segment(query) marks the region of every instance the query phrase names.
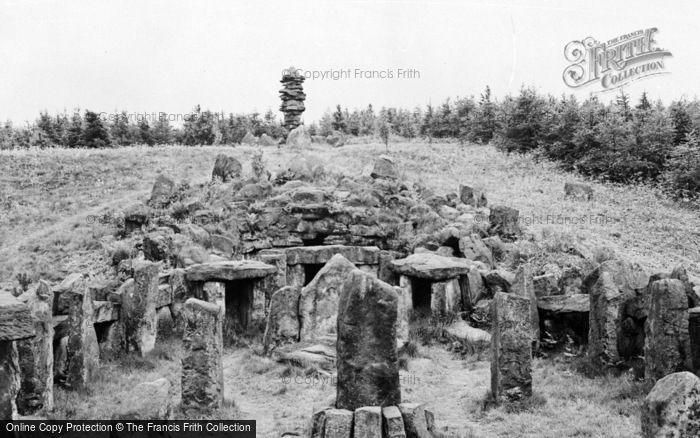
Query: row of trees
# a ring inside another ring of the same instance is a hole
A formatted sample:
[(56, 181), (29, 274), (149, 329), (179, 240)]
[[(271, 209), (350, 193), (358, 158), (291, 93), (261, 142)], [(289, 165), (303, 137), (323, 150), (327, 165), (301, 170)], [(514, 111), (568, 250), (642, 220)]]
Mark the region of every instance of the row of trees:
[(112, 114), (97, 113), (89, 110), (82, 112), (77, 108), (70, 117), (67, 112), (52, 116), (43, 111), (35, 122), (21, 127), (16, 127), (9, 121), (0, 126), (0, 149), (36, 147), (43, 148), (57, 147), (74, 148), (99, 148), (125, 146), (137, 144), (155, 145), (176, 144), (197, 145), (226, 144), (239, 143), (248, 131), (259, 137), (262, 133), (279, 139), (285, 133), (284, 129), (277, 120), (273, 112), (269, 111), (262, 116), (258, 113), (246, 114), (231, 114), (215, 113), (196, 106), (191, 114), (187, 114), (181, 127), (172, 126), (169, 119), (180, 115), (143, 115), (129, 114), (125, 111)]

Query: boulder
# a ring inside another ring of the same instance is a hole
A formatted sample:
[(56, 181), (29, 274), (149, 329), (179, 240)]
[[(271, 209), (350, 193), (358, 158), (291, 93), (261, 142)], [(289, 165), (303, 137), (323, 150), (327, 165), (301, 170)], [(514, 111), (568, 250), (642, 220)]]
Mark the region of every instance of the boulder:
[(183, 246), (177, 254), (176, 267), (181, 268), (187, 268), (193, 265), (206, 263), (209, 261), (210, 257), (209, 253), (201, 246), (192, 244)]
[(336, 408), (354, 410), (363, 406), (391, 406), (400, 403), (401, 394), (399, 383), (398, 356), (396, 340), (396, 325), (398, 309), (398, 299), (395, 289), (369, 274), (356, 270), (347, 276), (340, 291), (338, 309), (337, 332), (337, 362), (338, 374)]
[(676, 372), (692, 370), (692, 358), (688, 326), (688, 302), (684, 285), (680, 280), (671, 279), (667, 280), (659, 280), (652, 283), (649, 311), (645, 326), (646, 335), (644, 349), (645, 371), (645, 380), (655, 381), (669, 374)]
[(338, 132), (334, 132), (326, 137), (325, 139), (326, 143), (332, 146), (333, 147), (340, 147), (344, 146), (346, 142), (346, 138), (345, 137), (342, 133)]
[(258, 140), (258, 145), (263, 146), (277, 146), (279, 142), (265, 133), (263, 133)]
[(172, 234), (161, 230), (148, 233), (143, 240), (143, 253), (146, 260), (153, 261), (166, 261), (171, 258), (173, 251)]
[(502, 237), (512, 237), (518, 234), (520, 228), (519, 225), (519, 211), (510, 207), (502, 206), (493, 206), (490, 211), (489, 218), (490, 228), (490, 232), (498, 235)]
[(384, 438), (407, 438), (402, 415), (397, 406), (388, 406), (382, 408), (382, 413), (384, 429)]
[(340, 254), (336, 254), (330, 259), (309, 284), (302, 289), (299, 304), (300, 341), (314, 340), (318, 337), (336, 333), (338, 306), (338, 295), (346, 277), (354, 270), (358, 268)]
[(240, 178), (242, 174), (242, 165), (237, 159), (223, 154), (217, 154), (212, 174), (212, 180), (219, 179), (224, 182)]
[(308, 129), (303, 125), (301, 125), (296, 128), (290, 131), (287, 137), (286, 141), (286, 145), (292, 147), (296, 147), (301, 148), (308, 147), (312, 144), (312, 139)]
[(221, 408), (223, 400), (224, 386), (222, 354), (223, 354), (223, 310), (219, 305), (199, 300), (191, 297), (185, 303), (184, 309), (186, 322), (183, 340), (184, 355), (182, 361), (181, 389), (182, 393), (182, 405), (185, 410), (209, 411)]
[(247, 131), (243, 138), (241, 140), (241, 144), (251, 146), (253, 146), (257, 144), (257, 138), (249, 131)]
[(532, 327), (530, 313), (530, 300), (525, 297), (499, 292), (494, 296), (492, 308), (493, 316), (493, 330), (491, 348), (492, 352), (491, 367), (491, 387), (492, 395), (497, 402), (501, 400), (514, 401), (522, 400), (532, 395)]
[(491, 296), (497, 292), (511, 292), (512, 286), (516, 279), (516, 276), (510, 272), (503, 269), (499, 269), (497, 270), (493, 270), (487, 273), (483, 277), (484, 283), (492, 292)]
[(481, 191), (465, 185), (459, 185), (459, 197), (462, 203), (478, 208), (485, 207), (487, 206), (487, 200), (485, 194)]
[(700, 433), (700, 378), (689, 372), (679, 372), (667, 376), (657, 381), (653, 388), (645, 398), (641, 407), (642, 437), (647, 438), (678, 437), (697, 437)]
[(456, 278), (469, 272), (472, 265), (469, 261), (462, 259), (442, 257), (436, 254), (423, 252), (411, 255), (403, 259), (395, 260), (391, 262), (392, 269), (397, 273), (405, 276), (414, 277), (439, 281)]
[(485, 264), (489, 268), (494, 268), (494, 259), (490, 249), (487, 247), (479, 236), (475, 234), (468, 235), (459, 239), (459, 249), (466, 259), (470, 260), (479, 261)]
[(589, 185), (580, 183), (566, 182), (564, 188), (565, 196), (570, 197), (568, 196), (582, 198), (588, 200), (592, 199), (594, 193), (593, 188)]
[(298, 287), (286, 286), (274, 293), (271, 298), (266, 327), (263, 338), (263, 345), (265, 354), (269, 353), (275, 346), (282, 343), (295, 342), (299, 341), (299, 303), (300, 291)]
[(557, 277), (553, 274), (550, 273), (537, 276), (533, 276), (533, 282), (535, 294), (539, 299), (550, 296), (559, 295), (559, 289)]
[(151, 195), (147, 204), (152, 207), (157, 208), (162, 208), (166, 206), (170, 203), (171, 198), (175, 191), (175, 182), (171, 179), (161, 174), (159, 174), (156, 179), (152, 188)]
[(399, 174), (397, 166), (394, 160), (387, 156), (383, 155), (375, 160), (373, 169), (371, 173), (371, 177), (375, 179), (399, 179)]
[(172, 419), (173, 409), (173, 402), (171, 392), (171, 383), (165, 378), (161, 378), (154, 381), (141, 383), (132, 388), (126, 396), (120, 399), (120, 406), (112, 418), (114, 420), (167, 420)]
[(491, 334), (484, 330), (472, 327), (465, 321), (460, 319), (458, 319), (444, 329), (447, 336), (460, 343), (471, 346), (490, 345), (491, 341)]

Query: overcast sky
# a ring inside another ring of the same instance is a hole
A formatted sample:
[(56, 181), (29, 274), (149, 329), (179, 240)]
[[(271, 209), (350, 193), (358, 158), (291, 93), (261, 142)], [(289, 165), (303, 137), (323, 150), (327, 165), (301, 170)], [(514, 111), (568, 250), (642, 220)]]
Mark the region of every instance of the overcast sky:
[[(670, 74), (640, 80), (625, 89), (636, 96), (642, 89), (663, 100), (698, 96), (700, 60), (700, 1), (640, 1), (593, 1), (579, 2), (543, 1), (278, 1), (74, 1), (0, 0), (0, 120), (22, 121), (35, 118), (44, 108), (51, 113), (76, 108), (107, 111), (186, 113), (197, 103), (208, 109), (230, 112), (278, 111), (281, 70), (292, 65), (309, 71), (334, 69), (393, 70), (394, 79), (306, 80), (306, 122), (313, 121), (338, 103), (348, 107), (394, 106), (411, 108), (455, 96), (478, 95), (488, 83), (496, 97), (517, 92), (523, 83), (557, 95), (568, 91), (585, 98), (590, 90), (571, 90), (564, 85), (561, 74), (568, 63), (563, 55), (566, 43), (590, 36), (602, 41), (643, 28), (657, 27), (656, 44), (674, 54), (664, 62)], [(397, 78), (398, 69), (417, 69), (420, 78)]]

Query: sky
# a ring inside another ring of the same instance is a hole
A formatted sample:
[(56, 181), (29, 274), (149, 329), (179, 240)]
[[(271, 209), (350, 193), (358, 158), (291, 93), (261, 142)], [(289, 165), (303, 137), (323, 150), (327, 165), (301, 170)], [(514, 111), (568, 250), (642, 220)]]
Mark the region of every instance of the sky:
[[(350, 108), (393, 106), (407, 108), (443, 102), (448, 97), (479, 95), (488, 84), (496, 98), (518, 92), (523, 84), (547, 94), (571, 93), (585, 99), (592, 90), (567, 88), (562, 79), (563, 70), (569, 65), (563, 54), (568, 42), (590, 37), (603, 41), (641, 29), (657, 27), (656, 44), (673, 54), (664, 60), (667, 74), (645, 78), (624, 87), (634, 97), (646, 90), (652, 99), (669, 100), (700, 95), (697, 74), (700, 69), (700, 27), (695, 23), (700, 16), (700, 1), (606, 1), (571, 2), (522, 0), (518, 1), (399, 1), (393, 0), (327, 1), (102, 1), (0, 0), (0, 120), (33, 121), (43, 109), (51, 113), (78, 108), (108, 113), (112, 112), (186, 114), (197, 104), (212, 110), (232, 113), (273, 110), (281, 118), (279, 95), (281, 71), (291, 65), (308, 73), (350, 69), (350, 78), (307, 79), (304, 85), (307, 96), (304, 120), (311, 123), (337, 104)], [(414, 72), (412, 76), (398, 77), (400, 69)], [(614, 98), (615, 92), (600, 95), (604, 99)], [(363, 72), (367, 71), (376, 71), (370, 79)]]

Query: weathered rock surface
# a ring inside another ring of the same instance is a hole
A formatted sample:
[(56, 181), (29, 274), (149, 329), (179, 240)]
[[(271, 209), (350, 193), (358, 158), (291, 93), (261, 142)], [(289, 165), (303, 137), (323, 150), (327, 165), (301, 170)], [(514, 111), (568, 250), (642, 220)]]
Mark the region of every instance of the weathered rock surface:
[(38, 287), (34, 290), (29, 290), (20, 296), (19, 300), (25, 303), (31, 310), (34, 323), (35, 337), (17, 341), (17, 346), (21, 376), (21, 386), (17, 399), (18, 413), (22, 415), (30, 415), (43, 409), (49, 411), (53, 409), (53, 347), (54, 333), (52, 312), (53, 302), (53, 293), (46, 282), (40, 281)]
[(692, 358), (688, 328), (688, 303), (684, 284), (679, 280), (671, 279), (652, 282), (649, 311), (645, 326), (646, 335), (644, 348), (645, 370), (645, 380), (655, 381), (671, 373), (692, 370)]
[(308, 129), (304, 126), (300, 125), (289, 132), (286, 141), (286, 145), (290, 147), (304, 148), (310, 146), (312, 141), (311, 136)]
[(0, 342), (16, 340), (28, 338), (35, 335), (32, 316), (30, 308), (8, 292), (4, 292), (0, 291)]
[(517, 295), (528, 299), (530, 304), (530, 318), (533, 347), (539, 348), (540, 330), (538, 306), (538, 301), (534, 289), (532, 270), (530, 264), (525, 264), (520, 266), (517, 272), (513, 283), (511, 287), (511, 292)]
[(336, 408), (353, 410), (363, 406), (391, 406), (400, 403), (401, 394), (399, 384), (398, 359), (396, 340), (396, 328), (398, 297), (393, 288), (366, 273), (356, 270), (348, 275), (340, 291), (338, 310), (338, 327), (337, 356), (338, 378)]
[(154, 381), (141, 383), (137, 385), (130, 390), (126, 397), (120, 400), (120, 407), (117, 413), (113, 415), (112, 419), (117, 420), (167, 420), (172, 418), (173, 406), (171, 391), (171, 383), (165, 378), (161, 378)]
[(237, 159), (223, 154), (217, 154), (212, 174), (212, 180), (217, 178), (224, 182), (239, 178), (242, 173), (242, 165)]
[(392, 269), (396, 272), (402, 275), (439, 281), (456, 278), (462, 275), (468, 274), (472, 265), (465, 259), (449, 258), (430, 253), (424, 252), (411, 255), (403, 259), (395, 260), (391, 262)]
[(91, 380), (98, 366), (99, 360), (99, 347), (94, 325), (93, 316), (94, 312), (92, 298), (82, 278), (68, 294), (70, 303), (69, 318), (69, 334), (66, 348), (67, 364), (66, 386), (72, 389), (84, 388)]
[(381, 156), (375, 160), (373, 169), (371, 173), (371, 177), (377, 179), (377, 178), (388, 179), (397, 179), (399, 175), (398, 169), (394, 160), (387, 156)]
[(299, 341), (299, 305), (300, 291), (298, 287), (286, 286), (273, 294), (270, 303), (265, 332), (263, 338), (263, 346), (266, 354), (277, 345), (282, 343), (295, 342)]
[(2, 340), (0, 343), (0, 418), (4, 420), (13, 420), (18, 414), (17, 409), (16, 400), (20, 387), (20, 370), (16, 345), (13, 341)]
[(389, 438), (407, 438), (402, 415), (397, 406), (388, 406), (382, 408), (382, 413), (384, 429), (384, 437)]
[(322, 246), (311, 246), (287, 248), (285, 251), (288, 265), (309, 264), (325, 264), (334, 256), (338, 254), (342, 256), (355, 265), (373, 265), (379, 263), (379, 248), (372, 246), (361, 246), (326, 245)]
[(354, 413), (354, 429), (353, 438), (373, 438), (382, 436), (382, 411), (381, 407), (375, 406), (367, 406), (365, 407), (357, 408)]
[(222, 357), (223, 351), (223, 339), (222, 328), (223, 310), (219, 305), (199, 300), (191, 297), (185, 303), (184, 309), (186, 322), (185, 331), (183, 339), (184, 355), (182, 361), (182, 376), (181, 380), (182, 404), (185, 409), (206, 410), (218, 409), (222, 406), (224, 386)]
[(444, 316), (458, 313), (461, 309), (461, 292), (459, 280), (455, 278), (450, 280), (433, 282), (430, 286), (431, 294), (431, 310), (434, 315)]
[(532, 329), (530, 315), (530, 300), (524, 297), (500, 292), (495, 295), (492, 307), (493, 315), (493, 322), (491, 372), (491, 389), (493, 397), (497, 401), (501, 400), (516, 401), (531, 396), (532, 392)]
[(588, 356), (598, 365), (606, 365), (618, 363), (620, 359), (617, 344), (617, 334), (623, 297), (614, 282), (611, 273), (603, 271), (599, 274), (595, 283), (590, 289), (589, 338)]
[(299, 301), (299, 307), (300, 341), (313, 340), (318, 337), (336, 333), (338, 308), (338, 294), (347, 276), (357, 268), (353, 264), (340, 254), (336, 254), (330, 259), (309, 284), (302, 289)]
[(134, 287), (125, 289), (122, 298), (121, 319), (124, 323), (127, 351), (134, 351), (143, 356), (152, 350), (155, 346), (157, 331), (157, 315), (156, 310), (159, 285), (159, 264), (145, 261), (134, 263)]
[(406, 434), (406, 438), (432, 438), (434, 437), (433, 433), (429, 430), (427, 421), (425, 408), (423, 404), (417, 403), (403, 403), (398, 405), (398, 408), (402, 415)]
[(493, 206), (490, 211), (489, 220), (491, 232), (500, 236), (507, 237), (512, 237), (518, 234), (520, 228), (519, 225), (519, 211), (510, 207), (502, 206)]
[(275, 273), (276, 267), (254, 260), (242, 260), (240, 261), (225, 261), (215, 262), (193, 265), (186, 269), (186, 277), (187, 281), (201, 282), (216, 281), (229, 281), (233, 280), (262, 278)]
[(470, 205), (478, 208), (487, 206), (487, 200), (485, 194), (481, 191), (466, 185), (459, 185), (459, 197), (461, 202), (467, 205)]
[(494, 267), (494, 260), (490, 249), (487, 247), (479, 236), (475, 234), (468, 235), (470, 236), (462, 237), (459, 241), (459, 246), (460, 250), (466, 259), (483, 262), (489, 269)]
[(548, 311), (557, 314), (561, 313), (582, 312), (589, 312), (590, 308), (590, 296), (587, 294), (566, 295), (542, 296), (538, 298), (537, 305), (539, 309)]
[(151, 195), (147, 204), (152, 207), (157, 208), (161, 208), (169, 203), (175, 189), (175, 182), (171, 179), (161, 174), (159, 174), (156, 179), (152, 188)]
[(679, 372), (667, 376), (657, 381), (653, 388), (643, 401), (641, 409), (642, 437), (647, 438), (688, 437), (695, 437), (700, 436), (700, 378), (689, 372)]

